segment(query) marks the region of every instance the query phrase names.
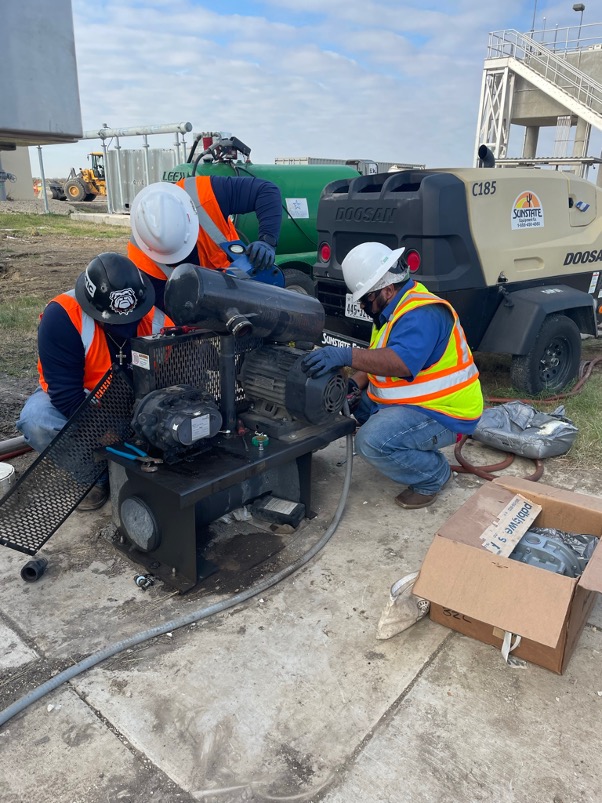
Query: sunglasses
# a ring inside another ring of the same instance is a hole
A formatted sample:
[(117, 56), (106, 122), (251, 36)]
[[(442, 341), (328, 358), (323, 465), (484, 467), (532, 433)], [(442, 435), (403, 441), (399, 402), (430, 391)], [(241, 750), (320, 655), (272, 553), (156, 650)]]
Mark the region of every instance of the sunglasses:
[(381, 293), (383, 288), (381, 290), (373, 291), (366, 294), (359, 299), (359, 305), (364, 306), (368, 303), (372, 303)]

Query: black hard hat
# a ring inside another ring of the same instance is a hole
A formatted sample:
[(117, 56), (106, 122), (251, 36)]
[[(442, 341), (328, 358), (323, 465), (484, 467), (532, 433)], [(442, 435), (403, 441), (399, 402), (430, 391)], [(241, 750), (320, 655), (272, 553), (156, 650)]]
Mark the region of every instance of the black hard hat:
[(119, 324), (139, 321), (153, 306), (155, 298), (154, 289), (150, 281), (136, 266), (130, 259), (117, 253), (107, 252), (99, 255), (90, 262), (84, 272), (78, 277), (75, 287), (75, 296), (82, 309), (94, 319), (102, 323)]

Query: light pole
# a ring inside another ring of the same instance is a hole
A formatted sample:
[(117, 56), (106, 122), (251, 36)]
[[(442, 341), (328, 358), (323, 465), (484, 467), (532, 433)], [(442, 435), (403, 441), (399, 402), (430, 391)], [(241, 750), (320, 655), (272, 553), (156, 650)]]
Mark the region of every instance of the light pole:
[(537, 0), (534, 0), (533, 16), (531, 30), (531, 34), (533, 34), (535, 30), (536, 8), (537, 10)]
[(581, 29), (582, 25), (583, 13), (585, 9), (585, 5), (582, 3), (575, 3), (572, 7), (575, 12), (580, 12), (580, 19), (577, 40), (578, 44), (580, 40)]

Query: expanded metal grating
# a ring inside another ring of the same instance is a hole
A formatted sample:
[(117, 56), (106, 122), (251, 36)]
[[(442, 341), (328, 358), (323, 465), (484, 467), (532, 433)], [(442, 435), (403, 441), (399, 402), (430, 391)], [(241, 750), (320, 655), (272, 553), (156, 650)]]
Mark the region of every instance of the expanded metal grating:
[[(189, 384), (211, 393), (219, 404), (221, 397), (220, 369), (223, 360), (231, 361), (233, 357), (237, 376), (243, 354), (263, 344), (261, 338), (237, 338), (197, 334), (132, 339), (132, 350), (139, 353), (137, 365), (132, 365), (133, 381), (129, 371), (114, 365), (46, 449), (24, 473), (17, 483), (0, 502), (0, 544), (33, 556), (56, 531), (106, 470), (106, 461), (95, 461), (95, 451), (100, 447), (127, 440), (133, 436), (131, 422), (134, 400), (154, 390), (179, 384)], [(236, 402), (244, 398), (242, 386), (236, 379)]]
[(128, 439), (132, 432), (130, 424), (134, 398), (130, 380), (126, 371), (114, 366), (107, 374), (49, 445), (25, 472), (18, 482), (0, 502), (0, 544), (30, 555), (35, 554), (58, 528), (107, 469), (106, 461), (95, 461), (95, 451), (101, 446)]
[[(219, 406), (221, 399), (221, 378), (220, 374), (223, 346), (226, 342), (233, 347), (236, 377), (238, 374), (243, 355), (247, 352), (260, 347), (263, 343), (263, 339), (254, 337), (236, 338), (197, 333), (167, 337), (148, 337), (132, 339), (134, 387), (136, 398), (141, 398), (155, 390), (179, 384), (188, 384), (212, 394)], [(242, 385), (236, 379), (236, 401), (241, 401), (244, 397)]]

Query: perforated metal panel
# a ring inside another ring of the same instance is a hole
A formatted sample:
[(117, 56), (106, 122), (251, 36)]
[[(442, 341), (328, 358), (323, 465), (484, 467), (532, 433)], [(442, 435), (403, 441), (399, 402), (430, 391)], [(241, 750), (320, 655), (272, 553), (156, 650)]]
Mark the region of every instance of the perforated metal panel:
[[(138, 358), (138, 365), (132, 366), (133, 382), (129, 371), (114, 365), (99, 384), (48, 447), (34, 462), (0, 503), (0, 544), (31, 555), (35, 554), (67, 518), (106, 469), (106, 461), (97, 462), (94, 458), (96, 449), (132, 438), (131, 420), (134, 400), (154, 390), (178, 384), (190, 384), (211, 393), (219, 405), (222, 391), (220, 367), (234, 359), (237, 374), (243, 353), (262, 345), (263, 340), (255, 338), (236, 339), (198, 334), (132, 339), (132, 350), (147, 359)], [(241, 385), (236, 381), (236, 401), (243, 400), (244, 394)], [(221, 350), (235, 352), (222, 358)]]
[(0, 544), (25, 553), (32, 555), (49, 539), (106, 470), (106, 462), (94, 460), (95, 451), (100, 446), (128, 439), (131, 434), (130, 422), (133, 403), (133, 392), (127, 372), (114, 366), (103, 379), (61, 431), (22, 476), (19, 481), (0, 502)]

